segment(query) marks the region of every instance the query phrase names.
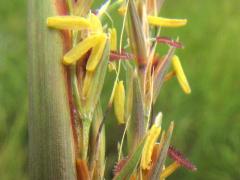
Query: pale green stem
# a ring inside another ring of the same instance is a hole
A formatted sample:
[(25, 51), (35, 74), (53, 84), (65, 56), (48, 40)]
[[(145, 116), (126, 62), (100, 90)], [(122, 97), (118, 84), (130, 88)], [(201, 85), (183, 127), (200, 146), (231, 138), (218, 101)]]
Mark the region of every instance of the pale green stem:
[(82, 110), (82, 106), (80, 97), (78, 88), (76, 72), (76, 66), (74, 65), (72, 65), (70, 70), (71, 72), (71, 77), (72, 93), (75, 106), (76, 106), (80, 121), (80, 139), (80, 154), (81, 158), (86, 160), (87, 159), (87, 155), (89, 138), (89, 133), (91, 124), (91, 120), (89, 118), (85, 118), (83, 113)]

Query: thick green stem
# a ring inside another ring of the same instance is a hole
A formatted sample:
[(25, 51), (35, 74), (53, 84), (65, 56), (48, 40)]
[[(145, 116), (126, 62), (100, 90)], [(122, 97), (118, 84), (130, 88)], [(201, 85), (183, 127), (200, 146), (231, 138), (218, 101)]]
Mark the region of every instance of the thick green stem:
[(47, 179), (70, 180), (76, 180), (74, 148), (71, 126), (70, 114), (68, 104), (69, 104), (68, 99), (64, 68), (62, 64), (63, 48), (63, 41), (59, 32), (54, 30), (50, 30), (46, 25), (46, 17), (58, 15), (56, 5), (63, 5), (64, 0), (52, 1), (54, 0), (46, 0), (42, 1), (36, 0), (29, 0), (29, 13), (28, 17), (29, 37), (29, 101), (30, 105), (29, 128), (29, 171), (30, 179), (38, 180)]

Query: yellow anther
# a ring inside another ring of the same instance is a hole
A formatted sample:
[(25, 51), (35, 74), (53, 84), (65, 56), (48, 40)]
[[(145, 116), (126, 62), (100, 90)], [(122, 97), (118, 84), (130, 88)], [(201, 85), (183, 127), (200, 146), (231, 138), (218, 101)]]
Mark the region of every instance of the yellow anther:
[(123, 81), (120, 81), (116, 86), (116, 87), (114, 95), (114, 101), (113, 99), (114, 105), (114, 111), (119, 124), (124, 124), (125, 122), (124, 117), (125, 101), (125, 90), (124, 88)]
[(151, 161), (151, 158), (154, 146), (159, 136), (161, 131), (161, 127), (156, 125), (155, 123), (151, 128), (147, 137), (144, 147), (141, 160), (141, 165), (142, 169), (150, 169), (152, 159)]
[(160, 180), (162, 180), (168, 177), (169, 176), (181, 166), (178, 162), (174, 161), (176, 162), (174, 162), (170, 165), (164, 169), (160, 176)]
[(91, 13), (90, 12), (89, 19), (89, 20), (91, 24), (91, 28), (93, 32), (98, 32), (102, 33), (103, 31), (102, 25), (100, 19), (95, 14)]
[(174, 69), (176, 73), (177, 78), (181, 87), (186, 94), (190, 94), (191, 93), (191, 89), (188, 82), (184, 72), (180, 61), (178, 56), (174, 55), (172, 61)]
[(148, 20), (149, 24), (154, 26), (169, 27), (178, 27), (185, 26), (187, 23), (187, 19), (171, 19), (160, 17), (152, 16), (148, 16)]
[(87, 71), (84, 79), (82, 93), (83, 96), (86, 97), (90, 86), (93, 74), (94, 73), (90, 72)]
[(97, 45), (93, 47), (92, 51), (88, 60), (87, 63), (86, 69), (89, 71), (94, 71), (101, 59), (106, 43), (107, 38), (106, 34), (102, 34), (104, 35), (100, 37), (102, 38), (99, 38), (99, 40), (98, 44), (95, 44)]
[(109, 28), (110, 38), (110, 48), (112, 51), (116, 51), (117, 49), (117, 32), (115, 28), (111, 28), (110, 30)]
[(65, 55), (63, 59), (63, 63), (67, 65), (76, 63), (80, 58), (92, 48), (98, 44), (106, 35), (102, 33), (100, 34), (98, 34), (90, 36), (85, 39), (78, 44), (73, 48), (66, 54)]
[(48, 27), (64, 30), (64, 29), (71, 30), (76, 30), (87, 29), (91, 28), (91, 24), (90, 24), (89, 20), (86, 19), (81, 17), (75, 16), (53, 16), (55, 17), (51, 17), (47, 18), (47, 23)]

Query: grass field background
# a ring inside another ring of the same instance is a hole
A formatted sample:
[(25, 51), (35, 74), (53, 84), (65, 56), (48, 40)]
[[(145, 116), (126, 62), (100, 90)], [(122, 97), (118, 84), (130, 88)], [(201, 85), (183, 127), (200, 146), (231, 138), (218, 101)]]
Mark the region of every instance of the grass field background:
[[(229, 1), (221, 0), (204, 0), (200, 1), (194, 0), (185, 0), (181, 1), (173, 0), (167, 0), (163, 8), (162, 16), (169, 17), (186, 17), (189, 21), (188, 26), (180, 29), (169, 29), (163, 30), (163, 34), (174, 38), (178, 36), (185, 46), (185, 49), (177, 52), (181, 58), (192, 88), (192, 94), (188, 96), (183, 94), (176, 80), (169, 81), (163, 88), (156, 107), (155, 111), (162, 111), (164, 115), (164, 127), (172, 120), (175, 121), (176, 127), (173, 138), (172, 144), (183, 152), (197, 165), (198, 169), (197, 173), (190, 173), (183, 169), (179, 170), (176, 174), (168, 179), (176, 179), (237, 180), (240, 176), (240, 78), (240, 40), (239, 36), (240, 28), (240, 0), (234, 0)], [(12, 0), (12, 1), (0, 1), (0, 123), (0, 179), (8, 180), (17, 179), (28, 179), (27, 166), (27, 156), (28, 152), (27, 145), (27, 63), (27, 34), (26, 15), (27, 17), (26, 1)], [(109, 151), (108, 154), (110, 159), (113, 152)]]

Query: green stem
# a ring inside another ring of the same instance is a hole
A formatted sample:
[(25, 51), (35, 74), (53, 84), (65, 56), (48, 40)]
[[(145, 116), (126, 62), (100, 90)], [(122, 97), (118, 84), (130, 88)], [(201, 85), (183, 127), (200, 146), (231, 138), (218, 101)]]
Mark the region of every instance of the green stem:
[(29, 36), (29, 44), (28, 48), (29, 52), (29, 105), (29, 145), (29, 179), (39, 180), (44, 179), (71, 180), (75, 180), (76, 176), (75, 163), (72, 162), (75, 157), (74, 150), (72, 149), (74, 142), (73, 143), (70, 114), (68, 104), (68, 96), (65, 79), (65, 74), (63, 69), (62, 60), (64, 46), (63, 41), (59, 32), (48, 28), (47, 29), (46, 22), (47, 17), (59, 15), (56, 10), (56, 6), (60, 6), (63, 1), (56, 1), (56, 4), (51, 0), (46, 0), (42, 1), (36, 0), (29, 0), (28, 30)]

